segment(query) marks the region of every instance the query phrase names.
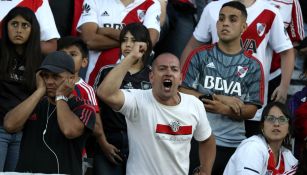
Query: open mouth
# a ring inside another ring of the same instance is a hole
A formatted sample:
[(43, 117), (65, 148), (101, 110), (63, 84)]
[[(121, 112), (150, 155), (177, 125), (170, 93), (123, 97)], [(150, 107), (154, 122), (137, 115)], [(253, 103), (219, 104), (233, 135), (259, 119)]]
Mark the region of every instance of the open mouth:
[(165, 89), (165, 90), (169, 90), (170, 89), (172, 85), (172, 81), (168, 79), (167, 79), (163, 81), (163, 85)]

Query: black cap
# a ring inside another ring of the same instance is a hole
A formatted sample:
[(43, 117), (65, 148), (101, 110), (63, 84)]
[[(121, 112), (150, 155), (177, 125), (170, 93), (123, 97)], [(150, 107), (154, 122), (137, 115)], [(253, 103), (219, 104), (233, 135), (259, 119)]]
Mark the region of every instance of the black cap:
[(71, 73), (74, 74), (75, 72), (75, 67), (73, 59), (71, 56), (62, 51), (56, 51), (47, 55), (43, 61), (40, 67), (37, 71), (42, 70), (47, 70), (54, 73), (61, 73), (66, 71)]

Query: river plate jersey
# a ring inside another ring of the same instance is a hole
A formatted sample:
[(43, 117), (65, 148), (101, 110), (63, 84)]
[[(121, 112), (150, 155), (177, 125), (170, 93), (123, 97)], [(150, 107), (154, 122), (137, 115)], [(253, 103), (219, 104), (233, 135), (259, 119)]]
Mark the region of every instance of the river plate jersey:
[[(259, 61), (247, 52), (242, 51), (234, 55), (229, 55), (224, 53), (215, 45), (206, 45), (193, 51), (185, 62), (183, 69), (183, 81), (182, 85), (185, 87), (192, 88), (202, 93), (211, 93), (229, 96), (234, 96), (239, 98), (246, 104), (254, 104), (259, 108), (262, 106), (264, 98), (264, 75), (262, 66)], [(239, 121), (219, 114), (215, 114), (207, 112), (209, 121), (216, 138), (217, 145), (229, 147), (237, 147), (244, 138), (245, 140), (245, 129), (243, 120)]]

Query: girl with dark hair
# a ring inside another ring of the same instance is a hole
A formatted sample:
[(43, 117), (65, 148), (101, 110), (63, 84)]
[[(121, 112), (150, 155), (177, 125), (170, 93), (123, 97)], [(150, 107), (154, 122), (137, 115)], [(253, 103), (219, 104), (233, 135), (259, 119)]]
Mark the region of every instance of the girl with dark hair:
[[(128, 143), (127, 128), (125, 118), (122, 114), (115, 112), (101, 100), (99, 100), (99, 104), (102, 117), (103, 128), (106, 136), (106, 140), (99, 143), (95, 150), (94, 157), (94, 174), (101, 175), (99, 174), (121, 175), (125, 175), (126, 163), (129, 151), (128, 148)], [(120, 60), (124, 59), (132, 50), (135, 42), (141, 42), (146, 43), (147, 48), (145, 48), (144, 53), (129, 70), (124, 79), (121, 85), (121, 89), (150, 89), (151, 85), (149, 78), (150, 67), (147, 65), (148, 59), (152, 50), (152, 46), (148, 29), (140, 23), (131, 23), (123, 28), (120, 34), (121, 58)], [(114, 65), (110, 65), (101, 68), (95, 81), (94, 88), (99, 92), (99, 86), (108, 73), (116, 66)]]
[(41, 58), (40, 39), (40, 31), (39, 24), (34, 13), (30, 9), (23, 7), (14, 7), (2, 21), (2, 37), (0, 43), (0, 171), (14, 171), (18, 159), (19, 149), (22, 133), (7, 133), (3, 127), (4, 119), (5, 114), (29, 96), (35, 88), (35, 71), (39, 66), (42, 60)]
[(239, 175), (262, 174), (270, 174), (274, 175), (283, 174), (294, 174), (296, 170), (298, 161), (297, 160), (289, 149), (290, 145), (291, 131), (291, 118), (286, 106), (279, 102), (271, 102), (264, 108), (261, 121), (259, 134), (251, 137), (243, 141), (242, 142), (237, 149), (230, 159), (224, 171), (224, 175), (232, 175), (234, 174)]

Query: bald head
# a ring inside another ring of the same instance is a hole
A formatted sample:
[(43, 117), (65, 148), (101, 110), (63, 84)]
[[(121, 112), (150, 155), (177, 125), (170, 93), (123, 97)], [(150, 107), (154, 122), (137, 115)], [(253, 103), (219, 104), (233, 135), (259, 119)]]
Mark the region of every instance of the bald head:
[(161, 63), (166, 61), (167, 60), (174, 60), (176, 64), (177, 61), (179, 68), (180, 66), (180, 62), (178, 57), (177, 57), (171, 53), (162, 53), (164, 54), (160, 54), (158, 57), (157, 56), (154, 60), (152, 64), (153, 69), (158, 65)]

